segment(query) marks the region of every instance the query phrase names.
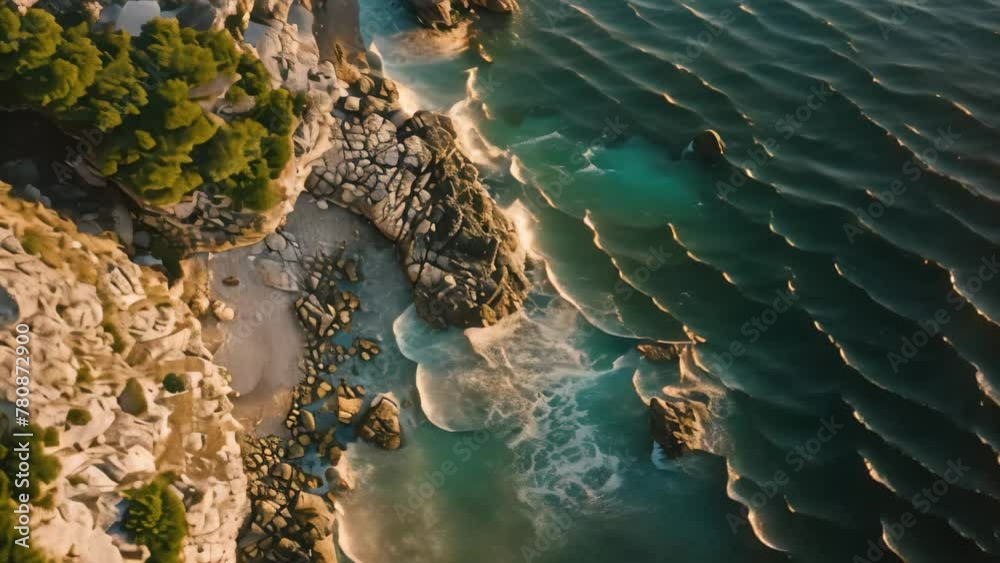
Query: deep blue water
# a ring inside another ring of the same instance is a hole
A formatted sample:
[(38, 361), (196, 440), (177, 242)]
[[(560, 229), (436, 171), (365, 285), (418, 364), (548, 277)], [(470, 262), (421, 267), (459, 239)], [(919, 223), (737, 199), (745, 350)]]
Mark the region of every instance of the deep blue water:
[[(393, 314), (373, 321), (387, 343), (385, 378), (413, 401), (399, 452), (351, 451), (363, 484), (347, 502), (347, 550), (361, 561), (723, 562), (1000, 561), (1000, 279), (996, 257), (1000, 252), (999, 67), (993, 62), (1000, 37), (1000, 5), (992, 0), (897, 2), (793, 0), (722, 1), (522, 0), (523, 11), (509, 20), (487, 18), (473, 26), (494, 64), (461, 49), (461, 34), (436, 38), (415, 30), (410, 14), (387, 0), (363, 2), (363, 30), (416, 104), (452, 114), (494, 195), (517, 221), (535, 258), (535, 291), (524, 314), (487, 330), (429, 331), (400, 300)], [(651, 396), (708, 401), (698, 451), (676, 462), (661, 459), (648, 434), (647, 404)], [(710, 168), (684, 150), (695, 132), (715, 128), (727, 143), (726, 162)], [(650, 364), (633, 351), (640, 339), (695, 343), (678, 364)]]

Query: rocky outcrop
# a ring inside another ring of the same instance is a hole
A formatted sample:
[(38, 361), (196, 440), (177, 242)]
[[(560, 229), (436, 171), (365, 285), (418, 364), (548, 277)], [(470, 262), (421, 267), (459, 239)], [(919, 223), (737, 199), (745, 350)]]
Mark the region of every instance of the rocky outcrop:
[(642, 357), (653, 362), (668, 362), (677, 361), (688, 344), (672, 344), (657, 342), (652, 343), (645, 343), (637, 345), (636, 347)]
[(335, 563), (337, 559), (334, 541), (335, 519), (332, 496), (326, 498), (307, 492), (322, 485), (318, 479), (305, 473), (296, 465), (283, 461), (287, 453), (276, 437), (249, 439), (243, 443), (247, 471), (250, 478), (249, 496), (252, 504), (252, 515), (248, 520), (239, 541), (239, 561), (260, 562), (265, 561)]
[[(247, 510), (246, 485), (237, 438), (240, 427), (231, 414), (229, 376), (213, 363), (201, 339), (201, 325), (180, 298), (184, 284), (168, 285), (163, 275), (132, 263), (111, 240), (78, 233), (75, 226), (41, 205), (12, 198), (4, 185), (0, 189), (0, 287), (16, 304), (16, 320), (31, 327), (32, 422), (61, 430), (58, 441), (45, 450), (61, 462), (61, 473), (45, 490), (53, 498), (52, 508), (37, 506), (33, 514), (32, 542), (58, 561), (117, 563), (149, 550), (130, 543), (127, 536), (113, 529), (119, 521), (125, 493), (167, 471), (175, 475), (171, 487), (184, 503), (189, 533), (183, 548), (186, 562), (232, 561), (236, 537)], [(0, 371), (13, 374), (17, 347), (12, 330), (0, 330)], [(161, 382), (169, 373), (185, 382), (182, 392), (169, 392)], [(0, 378), (0, 392), (8, 402), (16, 399), (12, 378)], [(87, 412), (89, 416), (68, 416), (71, 410)]]
[(362, 439), (373, 443), (384, 449), (392, 450), (401, 447), (401, 434), (399, 420), (399, 409), (395, 402), (384, 396), (380, 396), (375, 399), (359, 425), (358, 434)]
[(725, 144), (720, 135), (715, 131), (710, 129), (701, 132), (692, 139), (691, 146), (695, 156), (705, 164), (714, 165), (722, 160), (725, 150)]
[(409, 0), (410, 5), (420, 22), (426, 26), (434, 28), (448, 28), (453, 26), (461, 19), (473, 13), (477, 9), (498, 13), (512, 13), (520, 9), (516, 0)]
[[(301, 191), (312, 166), (330, 147), (330, 132), (337, 122), (330, 112), (334, 99), (340, 96), (336, 74), (333, 64), (321, 62), (318, 46), (308, 33), (301, 33), (295, 25), (284, 21), (291, 3), (284, 0), (273, 0), (246, 5), (234, 3), (217, 8), (223, 13), (244, 13), (252, 4), (257, 20), (248, 22), (244, 37), (244, 48), (254, 51), (272, 77), (272, 85), (305, 97), (307, 108), (300, 118), (292, 137), (293, 157), (276, 183), (282, 202), (265, 212), (235, 209), (230, 198), (211, 192), (211, 186), (193, 191), (179, 203), (165, 210), (143, 206), (136, 222), (189, 251), (219, 251), (256, 242), (273, 232), (284, 220)], [(214, 109), (223, 116), (230, 110), (223, 102)]]
[(695, 409), (689, 403), (680, 401), (667, 401), (653, 397), (650, 402), (650, 431), (655, 441), (662, 447), (665, 454), (671, 459), (676, 458), (691, 450), (699, 432), (700, 426)]
[(458, 148), (454, 126), (446, 116), (422, 111), (411, 117), (398, 108), (396, 87), (391, 81), (365, 69), (349, 87), (349, 95), (338, 102), (342, 119), (333, 135), (333, 146), (307, 180), (306, 187), (317, 198), (325, 199), (370, 219), (383, 234), (397, 243), (405, 270), (414, 286), (414, 300), (421, 317), (436, 326), (487, 326), (520, 308), (529, 286), (524, 273), (524, 253), (513, 227), (478, 180), (478, 170)]

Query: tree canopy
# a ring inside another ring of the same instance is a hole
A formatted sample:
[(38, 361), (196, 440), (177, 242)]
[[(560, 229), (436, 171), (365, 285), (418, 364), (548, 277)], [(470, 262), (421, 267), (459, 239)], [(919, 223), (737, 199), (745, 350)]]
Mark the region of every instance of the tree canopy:
[[(176, 203), (187, 193), (210, 184), (248, 208), (276, 202), (271, 186), (291, 157), (291, 134), (294, 123), (293, 100), (287, 90), (273, 89), (266, 69), (251, 53), (241, 53), (226, 31), (200, 31), (180, 27), (175, 19), (155, 18), (143, 26), (140, 36), (132, 38), (125, 31), (93, 30), (87, 22), (64, 29), (49, 12), (32, 8), (24, 14), (0, 4), (0, 107), (29, 108), (42, 112), (70, 133), (95, 128), (103, 133), (91, 159), (103, 174), (116, 178), (155, 205)], [(231, 93), (255, 98), (251, 110), (228, 121), (207, 110), (191, 90), (213, 84), (234, 82)]]
[(187, 527), (184, 504), (178, 496), (171, 491), (169, 476), (161, 475), (148, 484), (125, 494), (128, 499), (128, 504), (123, 521), (123, 527), (132, 534), (136, 542), (147, 546), (151, 552), (147, 563), (175, 563), (179, 561), (184, 539), (187, 534)]

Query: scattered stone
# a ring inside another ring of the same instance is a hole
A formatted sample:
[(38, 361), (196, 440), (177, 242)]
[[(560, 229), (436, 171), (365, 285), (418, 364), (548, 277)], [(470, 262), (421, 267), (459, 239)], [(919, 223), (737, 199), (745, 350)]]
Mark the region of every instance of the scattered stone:
[(217, 319), (222, 322), (229, 322), (235, 319), (235, 311), (221, 300), (217, 300), (212, 303), (212, 312)]
[(275, 232), (268, 235), (265, 239), (266, 246), (271, 250), (275, 252), (281, 252), (287, 247), (287, 241), (280, 233)]

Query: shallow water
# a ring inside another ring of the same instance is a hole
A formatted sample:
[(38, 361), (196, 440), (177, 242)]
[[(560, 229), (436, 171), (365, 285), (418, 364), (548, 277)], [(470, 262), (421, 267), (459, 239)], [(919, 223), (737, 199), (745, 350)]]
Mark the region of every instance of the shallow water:
[[(732, 2), (522, 0), (523, 10), (509, 22), (487, 17), (474, 28), (496, 63), (489, 66), (445, 36), (415, 57), (411, 19), (392, 2), (373, 0), (362, 5), (362, 27), (411, 98), (455, 117), (466, 148), (544, 266), (525, 314), (484, 330), (433, 332), (406, 310), (392, 325), (397, 351), (417, 365), (412, 374), (422, 412), (404, 429), (406, 448), (358, 462), (364, 483), (349, 502), (347, 522), (364, 506), (364, 524), (350, 525), (347, 551), (360, 561), (807, 561), (994, 561), (1000, 559), (1000, 329), (1000, 288), (994, 280), (1000, 235), (997, 142), (1000, 107), (994, 103), (1000, 72), (990, 59), (1000, 26), (1000, 10), (990, 1), (908, 4), (789, 0)], [(698, 452), (674, 463), (654, 451), (647, 429), (646, 399), (662, 393), (708, 396), (711, 406)], [(697, 342), (677, 365), (651, 365), (633, 352), (637, 339)], [(693, 135), (703, 128), (717, 129), (727, 144), (727, 163), (707, 168), (684, 149)]]

